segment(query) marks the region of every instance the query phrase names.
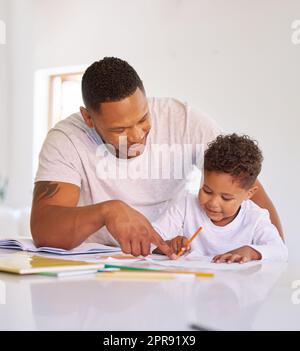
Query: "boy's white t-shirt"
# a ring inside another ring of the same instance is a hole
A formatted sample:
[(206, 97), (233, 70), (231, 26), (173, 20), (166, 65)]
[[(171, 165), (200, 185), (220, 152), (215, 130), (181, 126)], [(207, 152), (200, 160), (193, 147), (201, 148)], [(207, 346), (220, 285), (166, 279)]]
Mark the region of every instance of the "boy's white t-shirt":
[(191, 250), (205, 256), (213, 256), (226, 253), (229, 251), (245, 246), (249, 246), (261, 253), (262, 259), (277, 260), (287, 260), (287, 249), (278, 232), (275, 226), (271, 223), (268, 211), (259, 207), (253, 202), (249, 200), (243, 202), (236, 218), (230, 223), (225, 226), (218, 226), (213, 223), (199, 204), (197, 195), (187, 193), (185, 196), (173, 203), (159, 219), (152, 223), (154, 228), (165, 240), (169, 240), (179, 235), (183, 235), (190, 238), (201, 225), (204, 229), (198, 235), (191, 244)]
[[(49, 132), (40, 153), (38, 170), (36, 175), (35, 182), (43, 181), (64, 182), (80, 186), (80, 197), (78, 206), (84, 206), (99, 203), (110, 200), (121, 200), (145, 215), (151, 221), (157, 219), (173, 200), (184, 195), (185, 189), (193, 169), (193, 165), (202, 166), (204, 148), (221, 133), (215, 121), (188, 105), (172, 98), (149, 98), (148, 103), (152, 126), (151, 130), (148, 136), (146, 148), (141, 156), (127, 160), (120, 160), (108, 152), (97, 132), (86, 125), (80, 113), (75, 114), (60, 122), (53, 128)], [(87, 242), (97, 242), (109, 245), (119, 245), (104, 227), (88, 238)], [(185, 174), (179, 175), (178, 170), (181, 166), (179, 159), (181, 152), (191, 156), (185, 166)], [(175, 147), (170, 155), (166, 151), (167, 146)], [(114, 172), (122, 176), (116, 179)], [(156, 147), (162, 147), (159, 151)], [(185, 149), (181, 148), (185, 144)]]

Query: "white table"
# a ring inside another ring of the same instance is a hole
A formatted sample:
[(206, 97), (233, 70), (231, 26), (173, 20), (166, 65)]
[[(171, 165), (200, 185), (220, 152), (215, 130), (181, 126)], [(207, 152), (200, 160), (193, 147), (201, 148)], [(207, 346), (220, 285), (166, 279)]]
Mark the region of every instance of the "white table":
[[(102, 281), (93, 276), (58, 278), (39, 276), (19, 276), (10, 274), (0, 273), (0, 330), (171, 330), (192, 330), (190, 325), (195, 324), (204, 329), (221, 330), (300, 330), (300, 263), (291, 262), (287, 264), (265, 263), (239, 271), (217, 271), (214, 278), (201, 278), (193, 282), (186, 282), (166, 280), (156, 281)], [(13, 252), (1, 250), (0, 253)]]

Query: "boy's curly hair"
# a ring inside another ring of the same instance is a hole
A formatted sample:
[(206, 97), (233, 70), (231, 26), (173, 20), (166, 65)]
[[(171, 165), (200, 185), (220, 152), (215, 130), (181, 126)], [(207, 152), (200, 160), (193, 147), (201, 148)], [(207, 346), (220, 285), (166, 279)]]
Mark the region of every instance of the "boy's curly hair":
[(259, 149), (257, 141), (251, 140), (249, 136), (245, 135), (240, 136), (234, 133), (229, 135), (221, 135), (209, 144), (204, 156), (204, 169), (208, 171), (223, 172), (231, 175), (236, 180), (237, 180), (242, 188), (249, 189), (255, 182), (261, 170), (263, 158), (261, 150)]

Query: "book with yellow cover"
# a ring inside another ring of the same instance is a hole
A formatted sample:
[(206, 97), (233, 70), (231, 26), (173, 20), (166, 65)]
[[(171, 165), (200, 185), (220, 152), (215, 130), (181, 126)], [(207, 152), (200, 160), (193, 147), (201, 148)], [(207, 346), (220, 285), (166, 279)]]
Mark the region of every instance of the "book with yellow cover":
[(47, 272), (61, 272), (72, 271), (89, 270), (94, 269), (96, 270), (104, 268), (104, 263), (91, 263), (80, 261), (60, 259), (61, 258), (51, 258), (43, 256), (40, 256), (28, 253), (15, 253), (13, 254), (0, 254), (0, 272), (6, 272), (25, 275), (26, 274), (31, 274)]

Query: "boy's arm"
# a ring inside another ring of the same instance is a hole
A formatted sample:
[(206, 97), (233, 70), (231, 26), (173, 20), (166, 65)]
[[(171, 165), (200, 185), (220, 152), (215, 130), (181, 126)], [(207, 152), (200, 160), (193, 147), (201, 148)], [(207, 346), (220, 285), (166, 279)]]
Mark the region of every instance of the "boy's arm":
[[(168, 245), (172, 247), (177, 243), (176, 238), (183, 238), (178, 235), (183, 235), (183, 230), (185, 206), (185, 199), (184, 197), (178, 200), (175, 204), (170, 205), (162, 214), (157, 220), (152, 223), (152, 225), (155, 230), (168, 244)], [(161, 253), (160, 250), (153, 250), (156, 246), (152, 246), (152, 253)], [(172, 244), (172, 240), (174, 241), (174, 245)]]
[(266, 213), (266, 217), (260, 219), (255, 230), (255, 235), (252, 244), (243, 246), (236, 249), (220, 255), (214, 256), (212, 262), (215, 263), (225, 263), (223, 262), (231, 263), (236, 262), (241, 263), (245, 263), (254, 260), (258, 260), (265, 259), (272, 260), (287, 261), (288, 255), (288, 251), (282, 239), (278, 234), (276, 227), (270, 222), (269, 215), (270, 214)]
[(257, 224), (255, 231), (255, 235), (253, 239), (253, 244), (248, 246), (260, 253), (263, 259), (277, 260), (281, 260), (286, 261), (288, 257), (288, 252), (287, 248), (282, 239), (278, 236), (278, 232), (276, 228), (270, 221), (268, 212), (261, 217)]
[(257, 179), (256, 184), (258, 187), (258, 189), (251, 199), (254, 202), (259, 206), (269, 211), (271, 221), (273, 224), (277, 229), (282, 239), (284, 240), (283, 228), (282, 227), (281, 222), (275, 207), (265, 191), (261, 183), (260, 183)]
[[(184, 236), (177, 236), (170, 240), (167, 240), (166, 242), (172, 249), (175, 254), (178, 255), (178, 254), (181, 250), (188, 251), (190, 250), (190, 246), (188, 240), (188, 238)], [(151, 252), (154, 254), (159, 254), (163, 255), (164, 253), (158, 248), (157, 248)]]

